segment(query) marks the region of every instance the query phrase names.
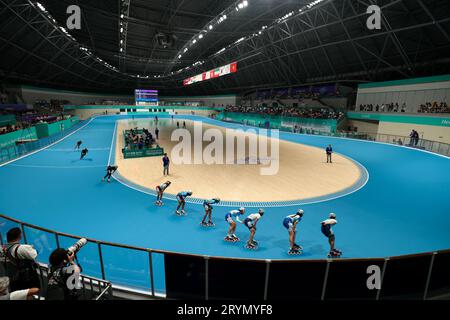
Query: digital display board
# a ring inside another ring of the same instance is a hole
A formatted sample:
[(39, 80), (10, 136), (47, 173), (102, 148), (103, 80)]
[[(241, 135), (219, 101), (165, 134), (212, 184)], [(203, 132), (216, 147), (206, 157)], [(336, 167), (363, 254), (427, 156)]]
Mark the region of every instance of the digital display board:
[(159, 102), (158, 94), (158, 90), (137, 89), (135, 91), (135, 101), (137, 106), (158, 106)]
[(183, 81), (183, 85), (186, 86), (191, 85), (195, 83), (205, 81), (211, 79), (218, 78), (232, 73), (236, 73), (237, 71), (237, 62), (233, 62), (233, 63), (208, 71), (186, 79)]

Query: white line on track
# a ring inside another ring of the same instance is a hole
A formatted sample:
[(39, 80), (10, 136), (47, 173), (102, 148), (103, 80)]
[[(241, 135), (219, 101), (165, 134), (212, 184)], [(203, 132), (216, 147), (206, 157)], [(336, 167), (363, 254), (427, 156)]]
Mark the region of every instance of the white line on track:
[[(56, 149), (50, 148), (52, 149), (42, 150), (45, 152), (74, 152), (79, 150), (73, 149), (68, 149), (70, 148), (64, 149)], [(87, 150), (92, 151), (108, 151), (111, 149), (107, 147), (105, 148), (90, 148)]]
[(115, 140), (117, 125), (117, 120), (115, 123), (112, 139), (110, 147), (110, 151), (107, 165), (108, 167), (111, 163), (112, 154), (115, 144)]
[(37, 165), (24, 165), (14, 164), (10, 164), (11, 167), (15, 167), (34, 168), (53, 169), (82, 169), (97, 168), (101, 168), (105, 167), (103, 165), (85, 166), (57, 166)]
[[(344, 157), (352, 161), (357, 164), (359, 168), (365, 172), (367, 178), (362, 185), (355, 189), (351, 189), (347, 192), (333, 196), (332, 193), (329, 198), (325, 198), (318, 200), (312, 201), (308, 201), (308, 199), (300, 200), (284, 201), (280, 201), (280, 203), (272, 206), (269, 201), (265, 206), (264, 200), (259, 204), (255, 206), (250, 205), (246, 204), (245, 205), (246, 201), (241, 201), (245, 206), (250, 207), (288, 207), (302, 205), (308, 205), (326, 202), (346, 197), (352, 194), (357, 192), (366, 186), (370, 179), (370, 175), (366, 167), (361, 164), (361, 163), (350, 157), (339, 153), (334, 153)], [(113, 175), (112, 177), (118, 182), (123, 185), (129, 188), (142, 193), (155, 197), (155, 195), (147, 191), (132, 186), (125, 182), (118, 179)], [(185, 199), (187, 203), (191, 203), (198, 204), (197, 202), (190, 202), (189, 199)], [(167, 200), (177, 201), (176, 199), (172, 199), (164, 198)], [(196, 120), (186, 118), (185, 120), (196, 121)], [(113, 143), (116, 131), (115, 129), (113, 137)], [(315, 148), (320, 148), (316, 146), (308, 145)], [(300, 142), (293, 142), (297, 144), (303, 144)], [(279, 139), (285, 141), (290, 141), (285, 139)], [(224, 126), (219, 124), (220, 127), (226, 127)], [(216, 206), (221, 206), (220, 204), (216, 204)], [(283, 202), (287, 202), (284, 205)], [(353, 139), (347, 139), (350, 140), (355, 140)], [(116, 125), (117, 127), (117, 120)]]

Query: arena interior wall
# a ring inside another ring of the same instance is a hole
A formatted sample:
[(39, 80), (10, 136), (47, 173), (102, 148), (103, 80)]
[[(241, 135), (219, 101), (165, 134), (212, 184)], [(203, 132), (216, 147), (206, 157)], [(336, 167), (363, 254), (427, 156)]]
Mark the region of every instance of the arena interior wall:
[(21, 95), (25, 103), (30, 104), (34, 104), (38, 100), (64, 100), (68, 101), (72, 104), (86, 104), (99, 103), (104, 100), (134, 100), (134, 95), (106, 94), (102, 94), (82, 92), (72, 91), (58, 90), (43, 88), (28, 86), (22, 86), (21, 89), (22, 95)]
[(429, 116), (397, 114), (364, 113), (356, 112), (348, 112), (347, 114), (349, 126), (350, 125), (358, 127), (358, 132), (373, 133), (377, 126), (377, 134), (383, 134), (403, 136), (409, 136), (409, 135), (413, 129), (419, 132), (420, 137), (427, 140), (436, 141), (446, 143), (450, 143), (450, 116), (429, 115)]
[(236, 105), (238, 101), (238, 97), (235, 95), (218, 95), (216, 96), (183, 96), (179, 97), (167, 96), (160, 96), (160, 100), (166, 103), (174, 103), (174, 104), (182, 102), (193, 103), (197, 103), (195, 102), (201, 103), (201, 106), (216, 107), (231, 105)]
[(450, 75), (431, 77), (384, 82), (363, 84), (359, 86), (358, 91), (356, 106), (371, 104), (375, 106), (378, 105), (393, 103), (398, 103), (400, 107), (406, 102), (406, 112), (417, 112), (419, 106), (428, 102), (447, 102), (450, 97)]

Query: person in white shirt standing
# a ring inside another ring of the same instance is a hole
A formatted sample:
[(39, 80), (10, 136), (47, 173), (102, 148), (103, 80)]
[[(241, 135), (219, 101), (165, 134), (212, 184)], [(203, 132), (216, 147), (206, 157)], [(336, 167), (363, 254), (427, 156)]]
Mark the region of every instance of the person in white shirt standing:
[(36, 260), (38, 253), (31, 245), (21, 244), (22, 236), (22, 232), (20, 228), (12, 228), (7, 233), (7, 244), (2, 249), (2, 261), (6, 274), (9, 278), (11, 290), (13, 291), (31, 288), (40, 288), (40, 283), (37, 271), (37, 265)]
[(343, 253), (335, 248), (335, 236), (331, 226), (333, 226), (337, 224), (336, 215), (335, 213), (330, 213), (329, 215), (329, 219), (325, 220), (321, 222), (321, 232), (328, 238), (330, 247), (330, 251), (328, 257), (340, 257)]
[(258, 222), (264, 214), (264, 210), (259, 208), (258, 213), (252, 214), (251, 214), (245, 219), (243, 223), (248, 228), (250, 232), (250, 236), (248, 242), (247, 240), (246, 248), (251, 249), (256, 249), (258, 245), (258, 242), (254, 240), (254, 238), (256, 231), (256, 226)]

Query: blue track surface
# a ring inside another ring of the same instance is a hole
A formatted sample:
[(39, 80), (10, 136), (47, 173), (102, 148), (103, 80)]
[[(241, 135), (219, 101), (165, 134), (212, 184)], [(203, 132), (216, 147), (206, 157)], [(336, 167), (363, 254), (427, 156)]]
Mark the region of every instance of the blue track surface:
[[(275, 259), (313, 259), (326, 257), (328, 247), (327, 242), (320, 232), (320, 223), (332, 211), (336, 213), (339, 222), (335, 229), (337, 246), (348, 258), (367, 257), (381, 257), (431, 251), (450, 248), (450, 159), (407, 148), (375, 143), (336, 138), (280, 133), (281, 139), (322, 148), (331, 143), (336, 151), (361, 163), (369, 171), (370, 179), (363, 188), (349, 195), (332, 200), (302, 205), (306, 215), (299, 228), (298, 241), (305, 248), (303, 256), (293, 258), (287, 255), (287, 233), (282, 224), (283, 217), (294, 212), (298, 207), (267, 208), (266, 214), (258, 225), (256, 238), (260, 244), (258, 251), (247, 251), (242, 244), (227, 244), (222, 240), (229, 226), (222, 219), (229, 207), (215, 207), (216, 228), (207, 231), (198, 225), (204, 209), (199, 205), (187, 204), (188, 217), (179, 217), (173, 214), (177, 203), (168, 200), (162, 208), (154, 207), (154, 197), (127, 187), (116, 181), (110, 184), (100, 183), (110, 156), (116, 120), (127, 118), (120, 116), (97, 117), (83, 128), (56, 145), (0, 168), (0, 213), (42, 227), (101, 240), (156, 249), (217, 256)], [(148, 289), (148, 255), (109, 247), (103, 249), (107, 278), (120, 283)], [(54, 237), (29, 231), (28, 238), (40, 249), (42, 257), (46, 258), (55, 245)], [(99, 263), (92, 258), (96, 253), (96, 246), (92, 244), (85, 248), (80, 258), (85, 270), (95, 276), (100, 276)], [(164, 290), (163, 255), (155, 255), (155, 288)], [(79, 153), (72, 150), (79, 139), (91, 150), (84, 161), (79, 160)], [(241, 126), (193, 116), (185, 116), (185, 118), (236, 129)], [(248, 231), (240, 224), (237, 232), (246, 239)], [(71, 244), (73, 239), (62, 239), (62, 246)], [(11, 225), (3, 223), (2, 231)]]

